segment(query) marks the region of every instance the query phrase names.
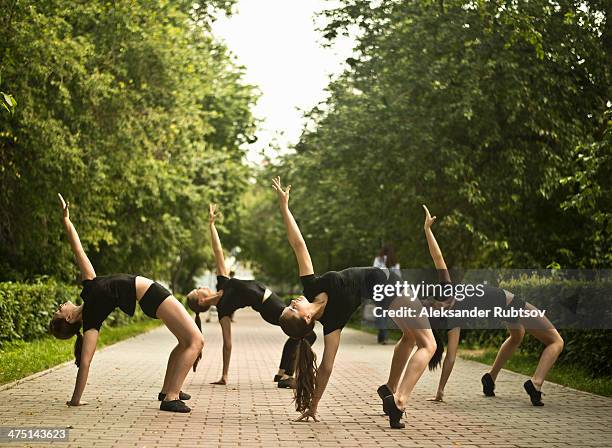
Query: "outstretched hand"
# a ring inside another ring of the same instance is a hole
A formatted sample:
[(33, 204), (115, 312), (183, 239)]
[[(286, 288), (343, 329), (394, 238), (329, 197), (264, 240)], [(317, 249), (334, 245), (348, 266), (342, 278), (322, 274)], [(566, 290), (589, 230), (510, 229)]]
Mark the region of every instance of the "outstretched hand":
[(210, 224), (214, 224), (216, 218), (222, 216), (221, 212), (218, 212), (216, 207), (218, 205), (211, 203), (209, 205), (209, 222)]
[(58, 195), (60, 203), (61, 208), (63, 212), (63, 217), (65, 220), (70, 218), (69, 215), (69, 202), (66, 202), (60, 193), (58, 193)]
[(438, 390), (435, 397), (431, 399), (428, 399), (428, 401), (444, 403), (444, 399), (443, 398), (444, 392), (439, 390)]
[(284, 190), (281, 183), (280, 175), (272, 180), (272, 185), (278, 196), (280, 204), (287, 206), (289, 201), (289, 196), (291, 185), (288, 185)]
[(422, 206), (425, 212), (425, 217), (424, 228), (427, 229), (431, 227), (436, 220), (438, 218), (435, 216), (432, 217), (426, 205), (424, 203)]
[(73, 407), (87, 405), (88, 403), (88, 402), (81, 400), (77, 403), (73, 403), (72, 401), (67, 401), (66, 404), (68, 406)]
[(307, 409), (307, 410), (303, 412), (301, 416), (295, 419), (294, 422), (298, 422), (309, 421), (309, 418), (312, 418), (314, 422), (318, 422), (321, 421), (317, 418), (316, 413), (316, 411), (309, 409)]

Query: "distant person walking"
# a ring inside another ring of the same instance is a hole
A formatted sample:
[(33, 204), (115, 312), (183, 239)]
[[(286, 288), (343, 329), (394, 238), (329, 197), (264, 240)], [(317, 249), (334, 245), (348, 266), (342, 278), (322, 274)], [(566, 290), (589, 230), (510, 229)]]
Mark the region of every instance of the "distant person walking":
[[(378, 254), (374, 259), (373, 263), (373, 267), (375, 267), (392, 271), (401, 277), (400, 272), (400, 265), (397, 259), (393, 243), (389, 242), (382, 246)], [(386, 316), (376, 317), (375, 325), (378, 330), (377, 340), (378, 344), (386, 345), (387, 341), (387, 334), (388, 320)], [(382, 305), (386, 308), (385, 304)]]

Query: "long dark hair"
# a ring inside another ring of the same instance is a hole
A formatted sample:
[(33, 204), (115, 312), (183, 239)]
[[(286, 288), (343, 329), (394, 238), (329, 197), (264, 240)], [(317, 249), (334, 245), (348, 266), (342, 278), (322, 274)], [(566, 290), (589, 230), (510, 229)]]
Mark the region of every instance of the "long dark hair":
[[(203, 307), (199, 305), (198, 298), (193, 296), (188, 298), (188, 305), (191, 310), (195, 312), (195, 322), (201, 333), (202, 333), (202, 328), (200, 316), (199, 317), (200, 312), (205, 312), (211, 307), (209, 306)], [(196, 371), (198, 363), (202, 358), (202, 351), (200, 351), (192, 367), (194, 372)]]
[(313, 331), (315, 322), (313, 319), (309, 324), (303, 319), (281, 315), (279, 323), (284, 332), (291, 338), (299, 340), (296, 364), (295, 378), (296, 386), (294, 393), (294, 399), (297, 412), (303, 412), (311, 408), (315, 387), (318, 368), (316, 355), (312, 349), (309, 341), (304, 338)]
[(436, 349), (433, 355), (428, 364), (429, 370), (432, 371), (436, 369), (440, 366), (444, 352), (444, 345), (445, 347), (444, 338), (444, 334), (447, 331), (443, 329), (432, 329), (436, 344)]
[(65, 318), (53, 317), (49, 324), (49, 332), (55, 337), (59, 339), (69, 339), (76, 335), (76, 340), (74, 346), (75, 365), (80, 368), (83, 339), (81, 332), (82, 321), (78, 321), (70, 324)]
[(397, 258), (394, 247), (393, 243), (389, 242), (382, 246), (380, 250), (378, 255), (381, 259), (385, 261), (385, 265), (389, 269), (393, 267), (397, 264)]

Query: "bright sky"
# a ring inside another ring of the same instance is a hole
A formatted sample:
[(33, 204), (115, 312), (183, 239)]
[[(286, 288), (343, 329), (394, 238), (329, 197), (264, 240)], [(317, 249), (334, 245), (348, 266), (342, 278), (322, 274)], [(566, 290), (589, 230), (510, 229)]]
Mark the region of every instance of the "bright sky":
[(329, 76), (340, 73), (344, 66), (344, 62), (352, 53), (353, 41), (347, 38), (337, 43), (331, 48), (323, 48), (321, 34), (315, 30), (320, 18), (315, 24), (315, 13), (333, 6), (333, 2), (322, 0), (239, 0), (235, 8), (235, 12), (230, 18), (222, 17), (212, 24), (213, 34), (219, 39), (224, 40), (229, 49), (236, 55), (238, 63), (246, 67), (246, 81), (259, 87), (262, 95), (254, 110), (255, 116), (262, 120), (257, 135), (259, 140), (249, 147), (247, 159), (258, 164), (262, 159), (262, 150), (269, 157), (274, 158), (277, 152), (269, 146), (276, 141), (282, 152), (298, 141), (304, 121), (302, 115), (326, 97), (325, 89), (329, 82)]

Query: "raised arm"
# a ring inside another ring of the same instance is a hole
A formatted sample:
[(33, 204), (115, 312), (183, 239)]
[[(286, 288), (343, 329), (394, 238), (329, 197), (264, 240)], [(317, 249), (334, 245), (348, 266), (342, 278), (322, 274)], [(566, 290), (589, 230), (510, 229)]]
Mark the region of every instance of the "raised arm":
[(86, 280), (95, 278), (96, 274), (90, 261), (84, 251), (77, 232), (69, 217), (69, 204), (64, 199), (61, 194), (58, 193), (58, 195), (63, 214), (63, 222), (66, 233), (67, 234), (72, 251), (75, 255), (76, 261), (81, 273), (81, 279)]
[(291, 185), (289, 185), (284, 191), (282, 187), (280, 177), (276, 177), (273, 181), (273, 187), (277, 193), (282, 216), (286, 229), (289, 242), (295, 254), (299, 270), (299, 275), (302, 276), (314, 274), (311, 258), (306, 245), (299, 228), (288, 206), (289, 196)]
[(216, 211), (216, 204), (209, 204), (209, 223), (211, 238), (211, 243), (216, 263), (217, 275), (228, 277), (228, 273), (226, 268), (223, 250), (217, 230), (215, 226), (215, 218), (219, 215)]
[(423, 208), (425, 212), (425, 216), (424, 229), (429, 249), (430, 254), (437, 270), (441, 281), (449, 282), (451, 281), (444, 258), (433, 233), (431, 227), (436, 220), (436, 216), (432, 217), (427, 207), (423, 203)]

